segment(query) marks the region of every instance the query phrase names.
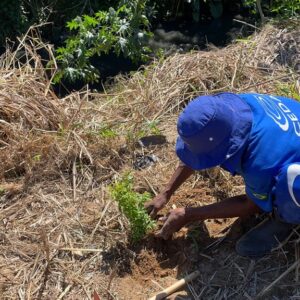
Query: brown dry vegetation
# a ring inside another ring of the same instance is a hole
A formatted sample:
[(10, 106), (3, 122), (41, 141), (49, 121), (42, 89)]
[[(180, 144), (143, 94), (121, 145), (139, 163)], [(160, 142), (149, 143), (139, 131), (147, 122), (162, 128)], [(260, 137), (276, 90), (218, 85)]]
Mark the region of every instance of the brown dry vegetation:
[[(138, 245), (128, 245), (128, 224), (109, 195), (108, 185), (126, 171), (131, 170), (137, 191), (158, 192), (171, 174), (177, 162), (173, 149), (176, 136), (176, 118), (185, 103), (197, 95), (225, 91), (241, 92), (252, 91), (278, 94), (299, 92), (300, 31), (294, 30), (286, 31), (268, 25), (250, 39), (222, 49), (174, 55), (137, 72), (129, 78), (118, 77), (106, 93), (92, 93), (88, 90), (71, 94), (63, 99), (57, 99), (50, 86), (51, 70), (45, 70), (37, 51), (42, 48), (51, 54), (51, 48), (41, 43), (34, 31), (21, 41), (17, 52), (8, 51), (1, 57), (0, 114), (0, 181), (0, 299), (92, 299), (92, 291), (97, 291), (101, 299), (145, 299), (190, 271), (201, 269), (201, 276), (189, 286), (189, 293), (177, 299), (253, 299), (294, 262), (294, 248), (290, 242), (268, 257), (255, 261), (239, 257), (234, 253), (234, 242), (245, 227), (235, 220), (208, 221), (183, 230), (169, 243), (157, 241), (150, 235)], [(183, 186), (168, 205), (202, 205), (243, 191), (243, 185), (240, 178), (232, 178), (220, 169), (200, 173)], [(292, 271), (285, 276), (267, 296), (273, 299), (287, 299), (291, 296), (299, 296), (299, 284)], [(154, 122), (169, 141), (164, 145), (146, 148), (137, 147), (136, 141), (141, 134), (151, 134), (149, 123)], [(159, 160), (144, 170), (134, 170), (133, 165), (140, 156), (154, 154)], [(107, 130), (118, 133), (114, 135), (107, 134)]]

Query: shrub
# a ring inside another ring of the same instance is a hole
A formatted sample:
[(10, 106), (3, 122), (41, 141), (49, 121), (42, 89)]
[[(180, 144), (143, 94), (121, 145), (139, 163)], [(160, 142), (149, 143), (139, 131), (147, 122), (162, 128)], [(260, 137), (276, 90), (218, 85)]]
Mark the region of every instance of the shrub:
[(90, 59), (95, 56), (99, 56), (102, 54), (107, 54), (111, 51), (118, 55), (122, 55), (129, 58), (134, 62), (145, 61), (149, 58), (150, 49), (144, 45), (145, 40), (151, 35), (149, 30), (149, 22), (144, 12), (147, 0), (122, 0), (117, 10), (111, 7), (106, 11), (99, 11), (92, 16), (86, 15), (78, 17), (67, 23), (67, 27), (73, 34), (66, 41), (64, 47), (60, 47), (57, 51), (57, 60), (60, 66), (60, 70), (55, 78), (55, 82), (59, 82), (63, 78), (73, 81), (81, 79), (87, 82), (93, 82), (98, 80), (99, 76), (98, 70), (92, 65)]
[[(300, 13), (300, 0), (272, 0), (269, 5), (263, 7), (266, 14), (266, 15), (270, 15), (270, 13), (272, 13), (276, 16), (280, 18), (292, 17)], [(257, 10), (256, 1), (257, 0), (244, 0), (245, 4), (251, 7), (255, 10)], [(263, 0), (261, 4), (264, 4)]]

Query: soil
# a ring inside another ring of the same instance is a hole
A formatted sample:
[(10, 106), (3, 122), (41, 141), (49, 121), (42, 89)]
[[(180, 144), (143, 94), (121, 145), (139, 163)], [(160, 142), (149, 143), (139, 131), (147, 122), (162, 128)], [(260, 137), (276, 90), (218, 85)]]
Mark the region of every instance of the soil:
[[(149, 235), (138, 245), (132, 246), (126, 250), (124, 249), (117, 251), (119, 261), (116, 265), (116, 274), (113, 286), (118, 296), (118, 299), (146, 299), (152, 295), (169, 286), (185, 275), (193, 271), (198, 263), (202, 261), (212, 262), (214, 259), (211, 254), (218, 245), (222, 243), (223, 250), (232, 251), (234, 247), (233, 241), (242, 233), (243, 227), (240, 221), (233, 219), (222, 219), (220, 220), (209, 220), (196, 224), (192, 224), (182, 229), (178, 232), (174, 234), (171, 240), (166, 241), (158, 239), (153, 234)], [(167, 206), (162, 210), (161, 214), (166, 214), (171, 207), (175, 205), (178, 207), (202, 205), (212, 203), (213, 199), (213, 189), (208, 188), (205, 180), (198, 182), (194, 188), (186, 188), (176, 194)], [(191, 295), (185, 290), (169, 299), (193, 299)], [(212, 275), (216, 266), (209, 266)], [(119, 255), (123, 252), (121, 262)], [(226, 236), (226, 243), (223, 241)], [(208, 270), (208, 265), (204, 267)], [(127, 255), (130, 250), (131, 254)], [(114, 255), (109, 258), (113, 259)]]
[[(116, 293), (118, 299), (147, 299), (167, 287), (171, 285), (181, 278), (197, 269), (201, 271), (201, 275), (184, 289), (166, 299), (240, 299), (251, 298), (268, 285), (284, 271), (293, 259), (294, 248), (292, 243), (285, 245), (283, 249), (276, 251), (271, 255), (259, 260), (239, 257), (235, 251), (235, 243), (241, 235), (260, 222), (266, 216), (259, 216), (249, 219), (217, 219), (189, 225), (173, 235), (171, 240), (166, 241), (155, 238), (153, 234), (149, 235), (138, 245), (132, 246), (123, 252), (122, 262), (116, 266), (116, 272), (111, 289)], [(187, 186), (175, 195), (167, 206), (161, 213), (165, 214), (174, 204), (178, 207), (204, 205), (215, 201), (216, 188), (210, 187), (204, 176), (194, 187)], [(265, 299), (276, 299), (272, 296), (282, 295), (281, 299), (289, 299), (287, 295), (295, 295), (294, 273), (290, 273), (278, 286), (271, 289), (271, 293), (266, 294)], [(234, 187), (240, 187), (240, 179), (236, 177)], [(285, 289), (290, 285), (290, 293)]]

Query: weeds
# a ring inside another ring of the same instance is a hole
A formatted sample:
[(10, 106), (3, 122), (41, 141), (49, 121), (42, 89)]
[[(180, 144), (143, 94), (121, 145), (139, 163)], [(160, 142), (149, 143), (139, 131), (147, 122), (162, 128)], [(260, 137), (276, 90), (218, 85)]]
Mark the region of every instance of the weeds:
[(277, 93), (278, 94), (287, 97), (293, 98), (294, 99), (300, 101), (300, 97), (299, 92), (297, 89), (296, 85), (292, 83), (279, 83), (276, 85)]
[(111, 194), (114, 200), (118, 202), (119, 207), (124, 214), (128, 220), (130, 224), (131, 235), (133, 242), (136, 242), (143, 238), (144, 235), (150, 230), (154, 228), (155, 223), (151, 219), (146, 212), (143, 207), (145, 202), (150, 199), (150, 193), (145, 193), (141, 194), (133, 191), (133, 179), (131, 175), (127, 174), (120, 180), (115, 183), (111, 188)]
[(105, 139), (107, 139), (114, 138), (118, 136), (118, 133), (114, 130), (108, 127), (105, 127), (98, 131), (99, 136)]
[(4, 195), (6, 191), (3, 187), (0, 187), (0, 197)]

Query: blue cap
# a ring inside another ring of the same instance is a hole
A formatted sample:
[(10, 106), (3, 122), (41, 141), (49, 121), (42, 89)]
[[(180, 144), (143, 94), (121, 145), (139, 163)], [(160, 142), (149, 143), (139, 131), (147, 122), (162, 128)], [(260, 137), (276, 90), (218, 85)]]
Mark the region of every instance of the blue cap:
[(252, 125), (252, 112), (250, 106), (242, 99), (238, 95), (230, 93), (222, 93), (215, 95), (198, 97), (189, 103), (180, 115), (178, 119), (177, 128), (179, 136), (176, 143), (176, 153), (182, 162), (194, 170), (199, 170), (217, 166), (223, 163), (234, 156), (245, 143), (247, 141)]

